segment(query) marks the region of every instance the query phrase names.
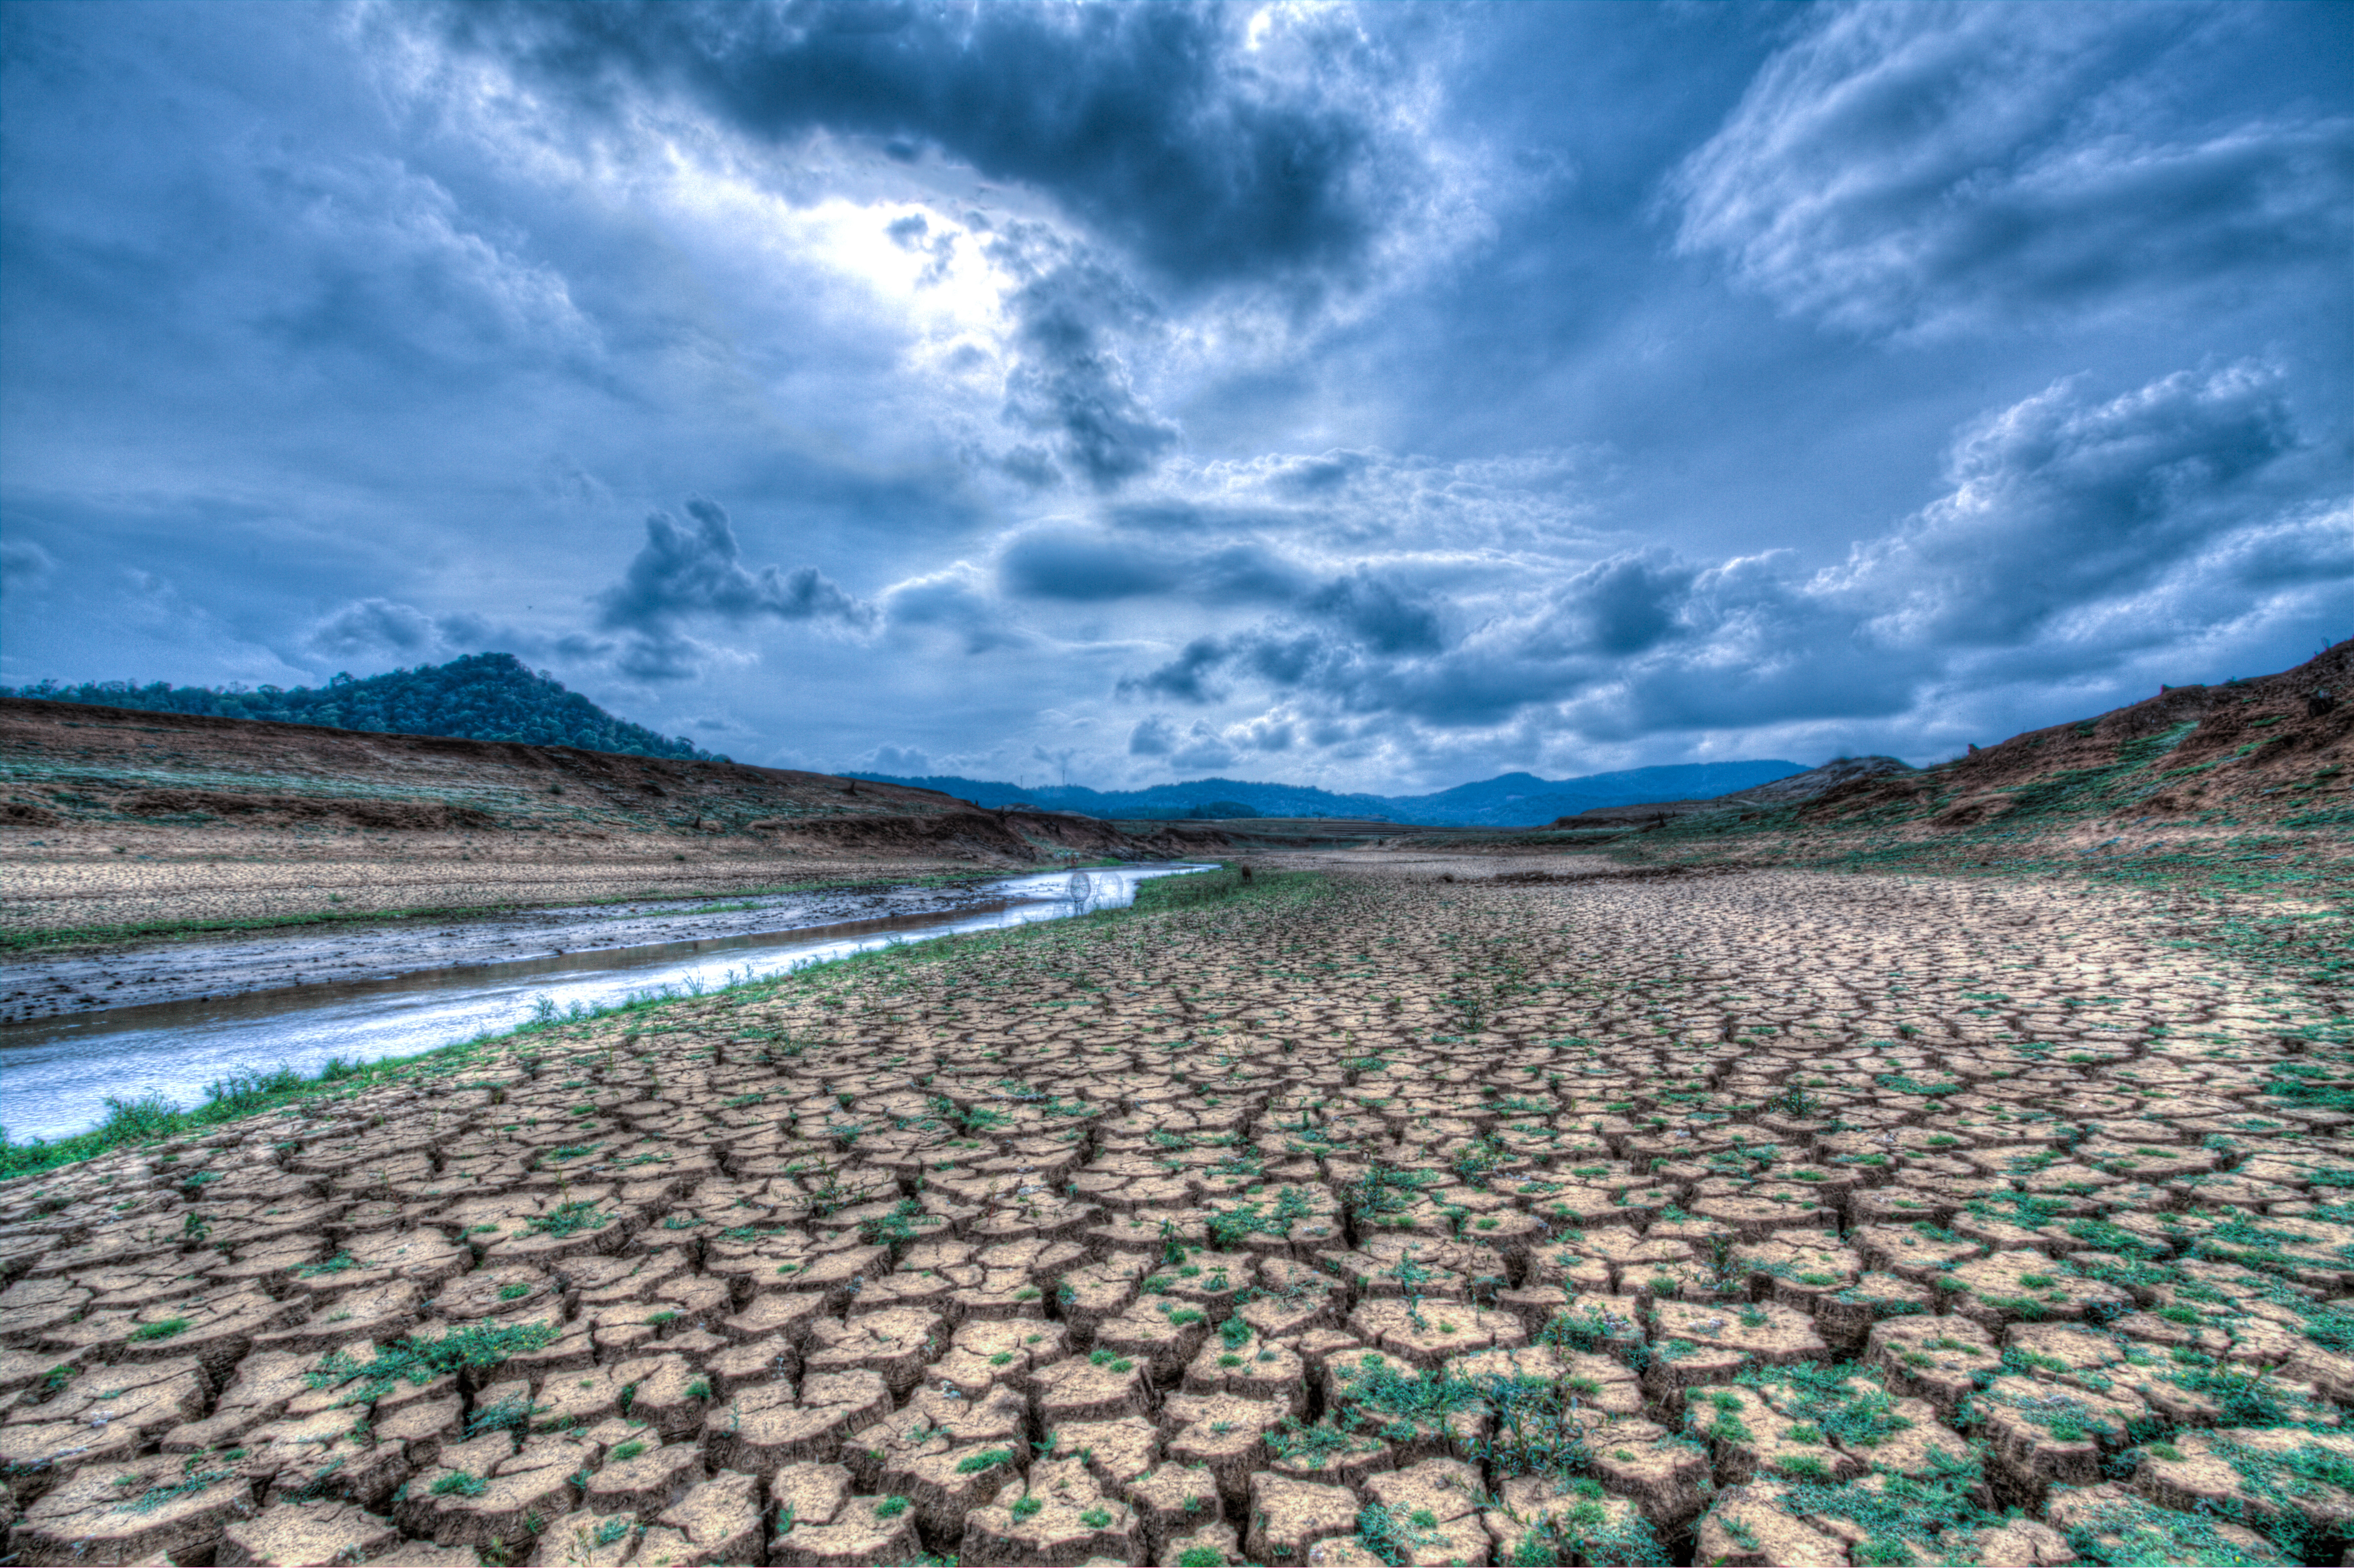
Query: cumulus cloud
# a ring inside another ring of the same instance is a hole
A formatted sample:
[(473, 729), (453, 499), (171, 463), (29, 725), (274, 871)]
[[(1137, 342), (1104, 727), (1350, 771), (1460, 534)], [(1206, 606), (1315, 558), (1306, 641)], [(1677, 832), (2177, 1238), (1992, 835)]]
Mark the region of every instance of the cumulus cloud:
[(1228, 661), (1235, 647), (1214, 637), (1195, 638), (1173, 659), (1144, 675), (1121, 678), (1117, 689), (1121, 696), (1139, 695), (1166, 697), (1203, 705), (1222, 698), (1225, 691), (1209, 683), (1211, 675)]
[(2012, 642), (2086, 601), (2131, 594), (2172, 563), (2252, 522), (2246, 511), (2269, 500), (2253, 482), (2295, 443), (2276, 370), (2244, 363), (2206, 372), (2179, 372), (2109, 399), (2091, 396), (2084, 377), (2073, 377), (1982, 419), (1961, 434), (1946, 460), (1949, 491), (1890, 536), (1861, 550), (1823, 586), (1831, 592), (1878, 604), (1882, 635), (1903, 644), (1981, 645)]
[(1411, 587), (1361, 567), (1320, 588), (1302, 599), (1301, 609), (1307, 615), (1341, 626), (1355, 641), (1378, 654), (1392, 654), (1435, 652), (1440, 645), (1439, 618), (1433, 605)]
[(998, 580), (1003, 590), (1019, 597), (1085, 603), (1172, 592), (1182, 579), (1180, 565), (1166, 555), (1098, 531), (1066, 527), (1047, 527), (1028, 532), (1013, 538), (999, 557)]
[(419, 657), (432, 654), (441, 644), (440, 633), (432, 618), (414, 607), (379, 598), (366, 598), (353, 602), (320, 620), (306, 636), (304, 644), (320, 654), (337, 659), (367, 656)]
[[(1150, 409), (1134, 391), (1128, 365), (1116, 345), (1120, 336), (1149, 329), (1154, 312), (1147, 300), (1111, 269), (1082, 258), (1060, 260), (1029, 278), (1007, 301), (1020, 357), (1006, 380), (1006, 418), (1034, 432), (1049, 434), (1062, 460), (1098, 492), (1112, 490), (1150, 470), (1181, 439), (1177, 427)], [(998, 253), (1026, 269), (1030, 264), (1021, 247), (1006, 243)]]
[[(1927, 691), (1997, 659), (2024, 669), (2041, 648), (2081, 676), (2114, 665), (2150, 641), (2217, 626), (2285, 596), (2325, 594), (2354, 570), (2349, 505), (2296, 502), (2274, 471), (2301, 450), (2275, 370), (2252, 362), (2172, 374), (2108, 397), (2074, 376), (1965, 425), (1947, 449), (1945, 493), (1831, 568), (1804, 574), (1780, 551), (1706, 563), (1654, 546), (1452, 596), (1359, 571), (1299, 596), (1278, 615), (1240, 630), (1193, 639), (1158, 666), (1119, 682), (1119, 695), (1214, 708), (1257, 687), (1300, 705), (1310, 733), (1333, 716), (1380, 717), (1437, 734), (1497, 730), (1543, 714), (1551, 725), (1603, 741), (1678, 731), (1889, 717), (1910, 710)], [(1172, 757), (1181, 745), (1173, 725), (1155, 715), (1129, 733), (1130, 755)]]
[(921, 749), (885, 745), (876, 747), (858, 764), (861, 770), (906, 777), (925, 777), (931, 773), (933, 765), (930, 756)]
[(627, 569), (623, 581), (602, 596), (600, 625), (608, 630), (648, 630), (685, 615), (704, 614), (739, 623), (764, 617), (788, 620), (834, 620), (858, 628), (872, 624), (875, 613), (811, 567), (787, 572), (773, 565), (752, 569), (743, 565), (738, 544), (726, 512), (715, 503), (698, 497), (686, 503), (687, 524), (660, 511), (646, 519), (647, 542)]
[(1173, 725), (1162, 715), (1151, 715), (1139, 721), (1130, 731), (1127, 749), (1131, 756), (1152, 758), (1168, 756), (1178, 745), (1178, 734)]
[(1019, 599), (1085, 603), (1172, 595), (1200, 605), (1289, 601), (1312, 587), (1312, 574), (1261, 540), (1247, 538), (1169, 545), (1134, 530), (1055, 524), (1020, 532), (1007, 541), (996, 563), (999, 590)]
[(1182, 727), (1163, 715), (1151, 715), (1138, 722), (1129, 734), (1127, 749), (1130, 757), (1153, 759), (1161, 766), (1186, 772), (1229, 767), (1251, 753), (1276, 753), (1289, 750), (1299, 736), (1296, 726), (1288, 717), (1272, 712), (1220, 728), (1200, 719)]
[(2200, 48), (2203, 14), (2173, 5), (1923, 5), (1834, 6), (1768, 63), (1721, 131), (1681, 166), (1668, 188), (1680, 211), (1679, 249), (1724, 257), (1737, 277), (1788, 311), (1863, 332), (1953, 328), (2092, 308), (2288, 265), (2341, 265), (2354, 226), (2354, 120), (2279, 112), (2195, 124), (2166, 82), (2171, 56)]
[(883, 597), (882, 610), (885, 623), (895, 630), (942, 632), (958, 640), (969, 655), (1032, 646), (1038, 639), (1009, 616), (981, 570), (962, 561), (946, 569), (896, 584)]
[(763, 619), (827, 623), (853, 630), (870, 629), (879, 618), (875, 608), (854, 598), (813, 567), (747, 567), (728, 516), (717, 503), (698, 497), (686, 503), (686, 523), (661, 511), (646, 518), (647, 539), (619, 583), (599, 596), (599, 629), (627, 634), (618, 667), (637, 680), (663, 681), (689, 678), (715, 655), (715, 649), (687, 635), (679, 623), (691, 617), (707, 617), (739, 625)]

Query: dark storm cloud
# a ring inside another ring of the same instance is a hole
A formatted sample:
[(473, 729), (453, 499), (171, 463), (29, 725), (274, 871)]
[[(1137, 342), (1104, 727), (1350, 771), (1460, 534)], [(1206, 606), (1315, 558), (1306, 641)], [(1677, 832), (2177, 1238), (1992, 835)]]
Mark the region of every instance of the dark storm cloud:
[(0, 583), (12, 587), (27, 587), (48, 576), (55, 566), (54, 558), (37, 544), (28, 540), (0, 540)]
[[(1181, 439), (1177, 426), (1155, 414), (1136, 395), (1117, 343), (1119, 334), (1149, 325), (1155, 313), (1149, 301), (1110, 269), (1084, 259), (1063, 259), (1052, 263), (1012, 294), (1006, 308), (1019, 323), (1015, 335), (1021, 360), (1006, 378), (1007, 417), (1035, 432), (1050, 433), (1062, 458), (1097, 491), (1109, 491), (1149, 469)], [(1031, 263), (1022, 246), (998, 246), (1000, 257), (1025, 267)]]
[(1617, 656), (1641, 653), (1669, 636), (1677, 624), (1679, 607), (1691, 589), (1696, 572), (1689, 564), (1676, 560), (1666, 551), (1655, 549), (1619, 556), (1598, 563), (1572, 577), (1556, 594), (1554, 620), (1550, 630), (1581, 650)]
[(1078, 602), (1104, 601), (1174, 591), (1182, 578), (1182, 564), (1168, 556), (1137, 547), (1133, 543), (1098, 533), (1055, 529), (1034, 532), (1017, 538), (1000, 557), (999, 580), (1004, 590), (1018, 597)]
[(1307, 596), (1300, 607), (1305, 613), (1342, 626), (1354, 640), (1380, 655), (1435, 652), (1440, 644), (1438, 618), (1433, 607), (1409, 588), (1360, 568)]
[(966, 653), (973, 655), (1033, 647), (1041, 640), (1013, 619), (979, 570), (960, 562), (949, 569), (897, 584), (885, 595), (882, 611), (893, 631), (941, 631), (960, 641)]
[(1343, 271), (1357, 264), (1379, 230), (1381, 213), (1414, 177), (1412, 153), (1384, 136), (1367, 104), (1341, 91), (1374, 68), (1343, 20), (1331, 26), (1326, 70), (1289, 81), (1251, 61), (1242, 9), (1161, 5), (1090, 6), (1005, 3), (958, 7), (816, 2), (772, 5), (453, 5), (440, 13), (448, 37), (510, 62), (538, 85), (619, 120), (631, 90), (674, 95), (752, 136), (784, 142), (822, 129), (879, 139), (902, 162), (928, 147), (986, 175), (1052, 193), (1066, 208), (1170, 280), (1189, 284)]
[(1130, 530), (1110, 530), (1063, 525), (1029, 530), (1013, 537), (999, 556), (997, 580), (1000, 590), (1014, 598), (1084, 603), (1172, 595), (1200, 606), (1288, 602), (1302, 596), (1313, 585), (1310, 574), (1259, 540), (1246, 540), (1191, 547), (1165, 544)]
[(2354, 222), (2354, 118), (2269, 108), (2186, 124), (2161, 109), (2191, 61), (2237, 25), (2231, 16), (2196, 5), (1904, 5), (1833, 6), (1765, 69), (1724, 128), (1681, 167), (1670, 188), (1681, 206), (1681, 249), (1725, 255), (1741, 279), (1787, 308), (1861, 330), (1972, 325), (2147, 299), (2155, 291), (2296, 266), (2341, 266)]
[(830, 620), (858, 628), (873, 624), (875, 613), (810, 566), (787, 572), (773, 565), (754, 569), (745, 567), (728, 514), (716, 503), (699, 497), (685, 503), (689, 523), (684, 524), (667, 513), (656, 512), (646, 518), (647, 542), (627, 569), (623, 581), (601, 596), (599, 625), (609, 630), (649, 630), (685, 616), (708, 615), (737, 624), (767, 616), (784, 620)]
[(1122, 696), (1140, 695), (1170, 698), (1204, 705), (1222, 697), (1225, 694), (1208, 684), (1208, 678), (1229, 660), (1232, 651), (1226, 643), (1214, 637), (1193, 640), (1173, 660), (1141, 676), (1123, 678), (1117, 688)]
[(681, 620), (705, 616), (737, 625), (761, 620), (826, 622), (854, 630), (870, 629), (879, 618), (875, 607), (858, 600), (811, 566), (786, 571), (775, 566), (747, 567), (727, 514), (716, 503), (698, 497), (686, 503), (687, 523), (659, 511), (645, 519), (646, 541), (620, 582), (599, 597), (599, 629), (627, 634), (619, 666), (637, 680), (684, 679), (699, 672), (711, 652), (683, 632)]

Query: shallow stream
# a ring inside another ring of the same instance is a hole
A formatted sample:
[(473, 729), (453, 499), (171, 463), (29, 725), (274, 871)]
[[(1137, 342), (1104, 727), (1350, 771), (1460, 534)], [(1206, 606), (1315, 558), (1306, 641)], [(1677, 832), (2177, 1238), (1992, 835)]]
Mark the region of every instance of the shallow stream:
[(518, 960), (440, 967), (368, 980), (296, 985), (231, 997), (124, 1007), (0, 1026), (0, 1124), (11, 1139), (50, 1139), (88, 1130), (105, 1118), (107, 1099), (156, 1094), (185, 1107), (199, 1102), (206, 1086), (234, 1074), (290, 1066), (307, 1075), (337, 1058), (355, 1063), (411, 1054), (526, 1023), (545, 1012), (608, 1007), (650, 992), (708, 990), (897, 944), (1046, 921), (1130, 904), (1142, 879), (1212, 869), (1172, 863), (1019, 875), (981, 885), (986, 903), (927, 913), (889, 915), (891, 894), (873, 895), (875, 916), (705, 938), (566, 951)]

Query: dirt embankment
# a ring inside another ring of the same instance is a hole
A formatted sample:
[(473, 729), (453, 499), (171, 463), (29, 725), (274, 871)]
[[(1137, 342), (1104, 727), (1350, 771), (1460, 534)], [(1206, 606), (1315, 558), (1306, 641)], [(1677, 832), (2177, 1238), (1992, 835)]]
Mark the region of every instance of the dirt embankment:
[(0, 701), (0, 864), (8, 875), (0, 933), (750, 891), (758, 887), (1016, 868), (1065, 857), (1171, 858), (1214, 853), (1224, 842), (1214, 832), (1173, 825), (1142, 834), (1070, 814), (989, 810), (934, 791), (750, 765), (643, 758), (553, 747), (394, 735), (12, 699)]
[(2024, 733), (1921, 773), (1857, 780), (1821, 794), (1800, 811), (1808, 821), (1829, 821), (1888, 808), (1907, 808), (1936, 828), (1962, 828), (2052, 807), (2172, 819), (2225, 810), (2243, 821), (2308, 825), (2297, 819), (2348, 805), (2344, 744), (2354, 730), (2354, 641), (2348, 641), (2290, 671), (2246, 681), (2166, 689), (2150, 699), (2093, 718)]
[(2354, 641), (2339, 643), (2295, 669), (2255, 679), (2163, 690), (2150, 699), (2083, 720), (2027, 732), (1938, 766), (1914, 770), (1891, 758), (1846, 759), (1775, 784), (1708, 800), (1671, 801), (1605, 809), (1558, 821), (1554, 827), (1721, 833), (1744, 828), (1885, 832), (1928, 840), (1998, 828), (2008, 837), (2098, 837), (2126, 823), (2170, 838), (2231, 835), (2252, 830), (2324, 830), (2316, 837), (2342, 843), (2354, 817), (2346, 761), (2354, 727)]

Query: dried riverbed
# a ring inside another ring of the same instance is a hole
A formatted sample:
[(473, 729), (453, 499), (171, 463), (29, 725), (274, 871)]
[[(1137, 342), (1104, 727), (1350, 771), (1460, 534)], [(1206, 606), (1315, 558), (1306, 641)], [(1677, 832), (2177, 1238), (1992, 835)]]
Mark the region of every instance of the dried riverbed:
[(1674, 881), (1270, 880), (1188, 910), (1051, 928), (543, 1031), (430, 1075), (0, 1185), (0, 1446), (21, 1563), (2337, 1563), (2354, 1539), (2354, 1168), (2343, 998), (2184, 944), (2165, 902), (2071, 884), (1748, 872)]

